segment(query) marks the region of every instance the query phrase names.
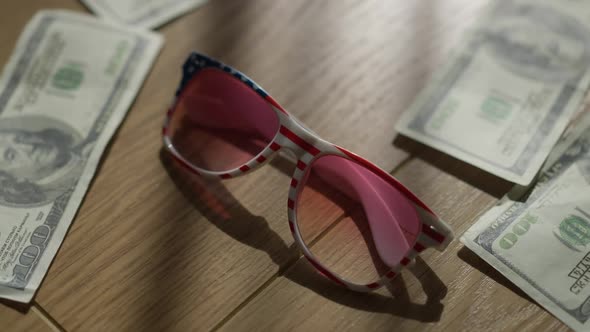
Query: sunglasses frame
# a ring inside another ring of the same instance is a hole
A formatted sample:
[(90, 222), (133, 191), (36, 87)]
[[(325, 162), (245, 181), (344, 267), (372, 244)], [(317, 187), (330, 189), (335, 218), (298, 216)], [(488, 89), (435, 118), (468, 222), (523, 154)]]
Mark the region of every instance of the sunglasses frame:
[[(182, 80), (173, 102), (166, 115), (162, 131), (164, 145), (178, 163), (192, 173), (205, 177), (227, 179), (246, 174), (260, 168), (278, 154), (281, 149), (289, 149), (298, 157), (296, 168), (292, 177), (287, 201), (289, 226), (295, 241), (305, 257), (319, 273), (335, 283), (355, 291), (366, 292), (382, 287), (399, 274), (401, 269), (415, 261), (415, 257), (427, 248), (434, 248), (442, 252), (453, 239), (452, 229), (441, 220), (422, 202), (410, 191), (392, 176), (372, 163), (343, 148), (324, 140), (315, 133), (307, 128), (286, 111), (256, 83), (240, 72), (224, 64), (205, 55), (193, 52), (183, 66)], [(324, 266), (312, 253), (303, 240), (297, 222), (296, 204), (299, 192), (304, 186), (300, 186), (301, 180), (305, 178), (311, 164), (317, 159), (327, 155), (335, 155), (356, 162), (374, 173), (405, 195), (416, 209), (421, 225), (415, 244), (403, 258), (377, 281), (369, 284), (358, 284), (347, 281)], [(269, 104), (279, 119), (279, 129), (272, 141), (256, 157), (237, 168), (224, 172), (211, 171), (199, 168), (189, 162), (174, 148), (168, 128), (176, 105), (189, 81), (201, 70), (207, 68), (213, 68), (223, 71), (243, 82), (245, 86), (253, 90)]]

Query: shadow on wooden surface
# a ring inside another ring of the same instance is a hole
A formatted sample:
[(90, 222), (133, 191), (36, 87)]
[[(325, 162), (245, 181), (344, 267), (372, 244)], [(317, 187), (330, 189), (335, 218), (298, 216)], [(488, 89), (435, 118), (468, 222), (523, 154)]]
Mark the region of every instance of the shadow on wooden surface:
[(496, 282), (502, 285), (506, 288), (509, 289), (522, 298), (528, 301), (535, 303), (530, 297), (508, 279), (504, 276), (498, 271), (468, 248), (466, 247), (462, 247), (457, 254), (458, 257), (469, 265), (478, 270), (483, 274), (494, 280)]
[(398, 134), (393, 141), (393, 145), (404, 150), (412, 155), (425, 161), (435, 167), (497, 198), (503, 197), (514, 185), (514, 184), (480, 169), (476, 167), (430, 147), (405, 136)]
[(426, 263), (418, 257), (416, 261), (416, 265), (408, 269), (419, 282), (427, 298), (425, 303), (414, 303), (410, 297), (407, 285), (401, 274), (397, 277), (386, 287), (391, 296), (377, 293), (358, 293), (336, 285), (320, 275), (304, 260), (300, 260), (283, 276), (300, 285), (329, 300), (354, 309), (370, 312), (391, 314), (391, 315), (423, 322), (438, 322), (445, 306), (440, 302), (447, 295), (447, 288), (444, 284)]
[(0, 299), (0, 305), (3, 305), (11, 309), (19, 312), (23, 314), (24, 314), (28, 313), (32, 306), (33, 302), (27, 303), (20, 303), (18, 302), (5, 299)]
[[(160, 158), (171, 179), (191, 204), (214, 225), (235, 240), (264, 252), (279, 266), (278, 273), (271, 277), (269, 281), (282, 276), (302, 286), (327, 299), (355, 309), (373, 312), (386, 313), (423, 322), (434, 322), (440, 319), (444, 306), (440, 301), (446, 296), (447, 288), (441, 280), (423, 260), (418, 258), (415, 265), (409, 269), (420, 283), (427, 297), (426, 303), (412, 303), (405, 282), (400, 275), (387, 287), (391, 296), (387, 296), (376, 293), (359, 293), (345, 289), (320, 276), (300, 255), (294, 243), (290, 248), (270, 226), (265, 218), (253, 215), (241, 205), (218, 179), (207, 179), (191, 174), (172, 159), (168, 152), (163, 149), (160, 152)], [(271, 165), (286, 174), (291, 174), (294, 165), (280, 158), (271, 161)], [(257, 237), (251, 235), (264, 233), (266, 241), (259, 241)], [(281, 257), (289, 257), (286, 263)]]

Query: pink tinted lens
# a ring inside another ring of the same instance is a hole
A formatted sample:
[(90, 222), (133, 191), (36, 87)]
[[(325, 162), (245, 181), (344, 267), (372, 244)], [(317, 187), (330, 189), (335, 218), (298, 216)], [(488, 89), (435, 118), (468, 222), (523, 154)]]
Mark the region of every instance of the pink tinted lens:
[(311, 164), (299, 193), (297, 205), (297, 222), (305, 244), (319, 261), (332, 271), (348, 281), (359, 284), (372, 283), (394, 266), (398, 264), (414, 245), (421, 226), (416, 209), (408, 198), (392, 185), (369, 169), (353, 161), (337, 156), (329, 155), (318, 158)]
[(206, 68), (197, 73), (182, 91), (175, 106), (169, 129), (173, 146), (184, 158), (197, 167), (212, 171), (226, 171), (240, 167), (256, 157), (265, 147), (269, 145), (277, 132), (279, 127), (279, 118), (268, 103), (259, 95), (244, 83), (231, 75), (218, 69)]

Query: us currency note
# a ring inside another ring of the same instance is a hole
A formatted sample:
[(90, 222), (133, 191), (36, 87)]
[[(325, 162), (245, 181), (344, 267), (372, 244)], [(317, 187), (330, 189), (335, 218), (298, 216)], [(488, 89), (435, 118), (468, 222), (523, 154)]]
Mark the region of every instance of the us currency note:
[(64, 238), (95, 172), (104, 149), (132, 103), (162, 45), (161, 37), (153, 33), (106, 23), (90, 16), (63, 11), (40, 11), (28, 24), (20, 36), (15, 49), (0, 78), (0, 297), (20, 302), (27, 302), (31, 300)]
[(208, 0), (82, 0), (83, 3), (95, 13), (104, 18), (127, 24), (151, 29), (156, 28), (174, 18), (205, 4)]
[(397, 130), (403, 134), (498, 176), (521, 185), (528, 185), (538, 172), (546, 158), (586, 94), (590, 77), (590, 3), (584, 1), (518, 0), (496, 1), (451, 58), (450, 62), (441, 68), (397, 124)]
[(509, 279), (541, 305), (575, 330), (586, 331), (590, 330), (590, 127), (587, 122), (584, 130), (579, 130), (580, 134), (555, 162), (543, 174), (525, 203), (511, 201), (506, 199), (483, 215), (460, 239), (463, 243)]
[(527, 186), (519, 185), (515, 185), (506, 196), (510, 199), (521, 201), (526, 198), (528, 193), (533, 189), (539, 176), (547, 171), (563, 154), (572, 143), (576, 139), (586, 130), (590, 127), (590, 95), (586, 95), (583, 104), (573, 116), (565, 130), (551, 151), (545, 162), (532, 183)]

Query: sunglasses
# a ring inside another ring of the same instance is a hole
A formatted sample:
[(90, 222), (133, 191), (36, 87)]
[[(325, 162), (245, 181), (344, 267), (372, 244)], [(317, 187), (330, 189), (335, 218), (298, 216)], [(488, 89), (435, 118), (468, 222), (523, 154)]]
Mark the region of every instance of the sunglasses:
[(295, 241), (306, 258), (321, 274), (336, 283), (356, 291), (370, 291), (383, 286), (398, 274), (402, 267), (412, 263), (418, 254), (428, 248), (445, 249), (453, 237), (450, 227), (436, 216), (428, 207), (391, 175), (357, 155), (322, 139), (287, 112), (259, 86), (240, 72), (220, 62), (201, 54), (192, 53), (183, 66), (183, 76), (174, 101), (167, 114), (162, 133), (165, 146), (175, 160), (191, 172), (206, 177), (229, 179), (258, 169), (282, 151), (293, 153), (296, 158), (296, 167), (291, 180), (287, 204), (289, 226)]

